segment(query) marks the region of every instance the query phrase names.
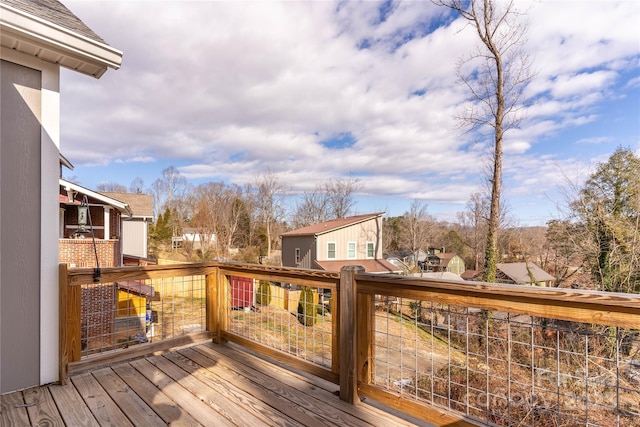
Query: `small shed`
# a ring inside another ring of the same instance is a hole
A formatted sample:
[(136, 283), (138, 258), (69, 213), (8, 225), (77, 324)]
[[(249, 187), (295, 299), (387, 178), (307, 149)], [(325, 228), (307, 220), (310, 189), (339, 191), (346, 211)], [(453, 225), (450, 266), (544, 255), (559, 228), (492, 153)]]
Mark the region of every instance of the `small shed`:
[(153, 286), (142, 283), (139, 279), (133, 281), (117, 282), (117, 306), (115, 322), (115, 331), (119, 339), (123, 339), (137, 335), (148, 335), (152, 329), (153, 317), (150, 305), (155, 293)]
[(247, 307), (252, 307), (254, 304), (254, 281), (252, 278), (244, 277), (230, 276), (229, 280), (231, 285), (232, 293), (232, 308), (237, 309)]

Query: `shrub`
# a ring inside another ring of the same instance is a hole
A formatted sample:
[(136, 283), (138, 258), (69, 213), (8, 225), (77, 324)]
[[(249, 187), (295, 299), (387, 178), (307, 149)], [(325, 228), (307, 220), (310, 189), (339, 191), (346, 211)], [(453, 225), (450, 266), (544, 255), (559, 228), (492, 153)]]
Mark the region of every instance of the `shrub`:
[(298, 306), (298, 316), (301, 323), (306, 326), (313, 326), (316, 321), (317, 310), (316, 305), (314, 301), (314, 297), (313, 292), (309, 287), (303, 286), (301, 291), (300, 298)]
[(266, 280), (260, 280), (259, 285), (257, 292), (256, 299), (258, 304), (265, 306), (269, 305), (271, 301), (271, 289), (270, 282)]

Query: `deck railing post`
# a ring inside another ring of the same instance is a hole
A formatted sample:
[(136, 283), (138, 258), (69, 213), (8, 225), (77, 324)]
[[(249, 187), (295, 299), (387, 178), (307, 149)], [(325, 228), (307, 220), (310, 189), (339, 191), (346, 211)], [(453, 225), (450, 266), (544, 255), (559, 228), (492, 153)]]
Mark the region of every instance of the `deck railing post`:
[(217, 314), (218, 316), (217, 307), (217, 275), (219, 268), (216, 267), (213, 272), (210, 272), (205, 275), (206, 297), (206, 330), (212, 333), (217, 333), (217, 327), (218, 323)]
[(374, 303), (374, 297), (372, 294), (360, 293), (356, 295), (356, 331), (357, 351), (356, 366), (357, 380), (362, 383), (367, 384), (371, 383), (374, 366), (374, 346), (375, 340), (374, 316), (373, 316), (375, 308)]
[(357, 266), (344, 266), (340, 273), (340, 384), (340, 399), (347, 402), (354, 404), (358, 403), (357, 383), (359, 374), (358, 371), (358, 328), (357, 285), (355, 279), (355, 274), (364, 273), (364, 268)]
[(227, 323), (229, 308), (229, 284), (226, 275), (218, 268), (215, 273), (216, 287), (216, 312), (215, 316), (216, 320), (215, 335), (215, 344), (223, 344), (224, 341), (222, 337), (223, 332), (227, 330)]
[(80, 361), (81, 357), (81, 286), (69, 286), (67, 270), (67, 265), (63, 263), (59, 265), (59, 382), (64, 385), (68, 382), (68, 366), (70, 362)]

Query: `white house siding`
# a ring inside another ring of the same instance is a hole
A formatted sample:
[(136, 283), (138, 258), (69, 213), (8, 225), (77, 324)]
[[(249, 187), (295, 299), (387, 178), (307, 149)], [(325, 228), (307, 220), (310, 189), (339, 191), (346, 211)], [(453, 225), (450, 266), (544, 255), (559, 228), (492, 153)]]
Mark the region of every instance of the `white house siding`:
[(382, 258), (381, 237), (379, 218), (374, 218), (360, 223), (319, 235), (317, 239), (317, 261), (328, 261), (327, 254), (327, 244), (330, 242), (336, 242), (336, 256), (335, 260), (348, 260), (347, 247), (348, 242), (356, 242), (356, 257), (353, 259), (367, 259), (367, 242), (374, 242), (375, 246), (375, 258), (378, 259)]
[(122, 223), (123, 228), (122, 233), (122, 250), (123, 254), (146, 258), (148, 254), (147, 251), (148, 225), (146, 221), (138, 219), (133, 219), (129, 220), (125, 219)]

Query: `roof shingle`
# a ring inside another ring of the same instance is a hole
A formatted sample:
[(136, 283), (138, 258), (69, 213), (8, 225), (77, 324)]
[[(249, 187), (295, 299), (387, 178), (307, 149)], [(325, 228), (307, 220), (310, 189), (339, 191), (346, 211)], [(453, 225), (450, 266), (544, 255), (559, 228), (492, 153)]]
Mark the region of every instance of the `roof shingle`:
[(153, 195), (145, 194), (114, 192), (99, 192), (103, 195), (127, 204), (130, 208), (134, 217), (154, 217), (153, 202)]
[(108, 43), (99, 36), (92, 30), (79, 18), (58, 0), (0, 0), (0, 3), (8, 5), (36, 17), (47, 21), (103, 44), (108, 45)]
[(341, 218), (336, 219), (312, 225), (288, 232), (282, 234), (282, 236), (318, 235), (333, 231), (338, 229), (365, 221), (374, 218), (378, 217), (384, 214), (384, 212), (377, 213), (374, 213)]
[(497, 269), (507, 276), (517, 284), (522, 284), (531, 283), (531, 278), (529, 272), (533, 275), (534, 279), (538, 282), (553, 281), (555, 278), (543, 270), (535, 264), (530, 262), (520, 262), (516, 263), (499, 263), (496, 265)]

